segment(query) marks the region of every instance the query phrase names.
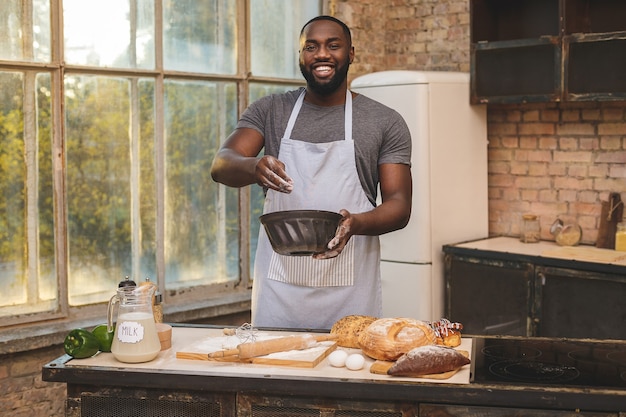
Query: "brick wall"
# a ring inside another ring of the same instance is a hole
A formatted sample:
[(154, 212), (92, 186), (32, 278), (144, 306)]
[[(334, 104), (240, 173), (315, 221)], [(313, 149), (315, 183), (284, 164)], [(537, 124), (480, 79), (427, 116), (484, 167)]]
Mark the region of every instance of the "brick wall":
[[(489, 169), (489, 235), (518, 235), (521, 215), (532, 211), (540, 216), (543, 239), (553, 239), (548, 230), (553, 221), (560, 217), (564, 222), (577, 221), (583, 229), (583, 243), (594, 244), (596, 240), (602, 201), (606, 201), (610, 192), (619, 192), (626, 200), (626, 103), (589, 103), (572, 104), (539, 104), (488, 106)], [(329, 11), (347, 23), (353, 30), (356, 58), (351, 71), (351, 78), (370, 72), (395, 69), (448, 71), (469, 71), (469, 1), (397, 0), (382, 3), (374, 0), (330, 0)]]
[(609, 192), (619, 192), (626, 196), (626, 107), (623, 103), (582, 103), (563, 105), (551, 104), (490, 108), (488, 113), (489, 151), (489, 164), (490, 234), (515, 235), (519, 233), (519, 218), (522, 213), (531, 212), (541, 215), (542, 239), (552, 239), (548, 229), (557, 216), (565, 222), (576, 222), (583, 228), (583, 242), (592, 244), (596, 241), (600, 218), (601, 201), (607, 201)]
[(393, 0), (382, 2), (378, 0), (351, 0), (343, 1), (329, 0), (328, 12), (345, 21), (352, 29), (356, 57), (351, 69), (351, 77), (366, 73), (390, 69), (410, 69), (452, 71), (469, 71), (469, 0)]
[(65, 415), (66, 385), (61, 383), (50, 383), (42, 381), (41, 372), (42, 366), (51, 360), (63, 354), (63, 349), (60, 345), (54, 347), (4, 355), (0, 355), (0, 416), (23, 417), (59, 417)]

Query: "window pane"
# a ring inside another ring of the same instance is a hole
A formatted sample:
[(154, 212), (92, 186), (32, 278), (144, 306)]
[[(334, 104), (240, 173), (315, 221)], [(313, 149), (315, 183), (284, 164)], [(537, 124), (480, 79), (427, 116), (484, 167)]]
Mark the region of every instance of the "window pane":
[(14, 73), (0, 72), (0, 91), (2, 95), (0, 119), (0, 176), (1, 180), (0, 185), (0, 280), (5, 296), (0, 297), (2, 307), (24, 305), (27, 301), (26, 270), (27, 266), (24, 251), (26, 243), (24, 216), (26, 205), (24, 190), (26, 183), (24, 157), (23, 119), (22, 104), (24, 91), (22, 74)]
[[(139, 114), (138, 121), (140, 125), (138, 129), (139, 136), (132, 139), (132, 143), (135, 143), (135, 149), (132, 153), (139, 153), (139, 178), (132, 181), (133, 183), (138, 182), (139, 195), (135, 196), (139, 210), (136, 214), (139, 218), (138, 222), (140, 230), (133, 230), (134, 253), (132, 275), (141, 279), (149, 276), (156, 282), (156, 240), (156, 215), (157, 211), (156, 190), (155, 148), (154, 139), (154, 81), (150, 79), (140, 79), (137, 84), (138, 90), (138, 100), (133, 100), (134, 107), (138, 108)], [(131, 79), (131, 87), (135, 81)]]
[(250, 16), (251, 26), (251, 46), (252, 74), (256, 76), (266, 76), (301, 79), (298, 61), (299, 57), (299, 34), (302, 27), (308, 20), (320, 14), (321, 8), (320, 1), (314, 0), (293, 0), (289, 2), (292, 7), (285, 7), (285, 0), (250, 0), (251, 10)]
[[(263, 211), (263, 206), (265, 197), (262, 188), (257, 186), (251, 186), (250, 203), (250, 253), (251, 261), (250, 259), (251, 277), (254, 269), (254, 261), (258, 239), (259, 228), (261, 227), (259, 217)], [(281, 93), (299, 88), (295, 85), (276, 85), (255, 83), (251, 83), (249, 90), (249, 102), (251, 103), (262, 97), (272, 94)]]
[(154, 52), (154, 0), (64, 0), (64, 27), (65, 61), (72, 64), (105, 67), (152, 69), (155, 65)]
[(238, 193), (236, 189), (220, 186), (210, 178), (210, 166), (221, 138), (232, 131), (237, 117), (237, 94), (236, 83), (168, 81), (165, 87), (166, 150), (165, 253), (167, 289), (236, 280), (239, 276), (238, 261), (239, 251), (238, 232)]
[(51, 58), (50, 51), (50, 17), (49, 0), (32, 0), (32, 15), (26, 14), (23, 0), (1, 0), (0, 5), (0, 59), (42, 62), (49, 62)]
[(229, 74), (236, 74), (237, 41), (236, 30), (237, 2), (230, 0), (209, 0), (205, 1), (189, 0), (164, 0), (163, 15), (163, 43), (164, 65), (165, 69), (189, 72)]
[[(139, 217), (131, 211), (154, 207), (151, 167), (144, 161), (152, 159), (152, 146), (153, 112), (152, 82), (133, 79), (90, 76), (72, 76), (65, 79), (67, 178), (69, 261), (69, 293), (71, 306), (107, 300), (125, 275), (137, 276), (139, 260), (147, 275), (154, 277), (153, 244), (148, 242), (148, 253), (136, 253), (142, 246), (141, 239), (154, 238), (154, 226), (143, 222), (147, 235), (143, 237), (133, 219)], [(132, 163), (140, 164), (143, 169), (149, 169), (144, 188), (137, 184), (144, 181), (140, 176), (141, 168)], [(144, 220), (148, 221), (155, 216), (150, 213)], [(139, 151), (140, 157), (132, 156)]]
[(54, 269), (54, 242), (52, 229), (53, 209), (51, 181), (52, 177), (51, 157), (50, 74), (0, 72), (0, 180), (0, 258), (0, 286), (4, 289), (0, 302), (0, 317), (54, 310), (57, 306), (57, 296), (56, 275)]
[(51, 103), (51, 76), (47, 74), (37, 74), (36, 81), (37, 113), (37, 132), (38, 144), (37, 148), (38, 160), (38, 243), (39, 297), (44, 300), (54, 301), (56, 307), (58, 292), (55, 256), (54, 221), (54, 194), (52, 157), (52, 126)]

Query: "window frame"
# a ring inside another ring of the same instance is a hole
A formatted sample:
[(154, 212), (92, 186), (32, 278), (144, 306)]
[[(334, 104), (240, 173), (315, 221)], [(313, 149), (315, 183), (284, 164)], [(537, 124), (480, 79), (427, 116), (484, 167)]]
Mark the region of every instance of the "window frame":
[[(0, 69), (29, 73), (46, 72), (50, 74), (51, 92), (52, 150), (55, 257), (58, 305), (55, 311), (48, 310), (36, 313), (5, 317), (0, 328), (0, 340), (8, 340), (5, 330), (17, 325), (21, 328), (44, 329), (47, 325), (46, 321), (54, 321), (59, 324), (49, 331), (63, 333), (65, 329), (79, 325), (83, 326), (100, 323), (106, 315), (106, 302), (74, 307), (69, 305), (69, 277), (68, 228), (67, 211), (64, 96), (64, 80), (67, 75), (104, 75), (114, 77), (144, 77), (153, 79), (155, 87), (154, 117), (157, 217), (156, 232), (157, 269), (156, 284), (165, 289), (164, 240), (164, 177), (165, 145), (164, 85), (167, 80), (216, 81), (232, 82), (236, 84), (238, 116), (249, 106), (250, 84), (257, 83), (296, 87), (304, 85), (304, 80), (254, 76), (251, 71), (250, 0), (236, 0), (237, 6), (236, 26), (238, 43), (236, 73), (232, 75), (171, 71), (163, 69), (163, 1), (154, 0), (155, 38), (155, 69), (105, 68), (66, 64), (64, 60), (63, 11), (63, 0), (50, 0), (51, 62), (10, 61), (0, 60)], [(250, 187), (243, 187), (238, 191), (239, 216), (239, 280), (235, 283), (202, 285), (192, 291), (164, 291), (165, 313), (174, 321), (189, 321), (212, 316), (235, 313), (249, 309), (250, 292), (252, 284), (250, 242), (250, 212), (251, 198)], [(37, 221), (37, 209), (27, 208), (27, 222)], [(29, 253), (27, 270), (34, 271), (38, 258)], [(24, 131), (26, 146), (31, 142), (36, 142), (35, 133), (27, 131), (25, 126)], [(29, 247), (37, 247), (33, 243), (37, 237), (27, 236)], [(325, 9), (325, 1), (320, 1), (320, 11)], [(34, 112), (34, 108), (29, 109), (25, 106), (24, 113)], [(176, 301), (167, 306), (168, 299)]]

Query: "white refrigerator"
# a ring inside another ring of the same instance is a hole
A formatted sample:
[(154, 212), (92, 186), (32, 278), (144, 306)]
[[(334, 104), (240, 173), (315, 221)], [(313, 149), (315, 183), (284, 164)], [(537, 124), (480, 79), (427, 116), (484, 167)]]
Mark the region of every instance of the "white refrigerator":
[(469, 105), (469, 74), (456, 72), (384, 71), (361, 76), (352, 81), (351, 90), (376, 100), (398, 111), (407, 123), (412, 137), (412, 155), (413, 201), (411, 218), (406, 228), (381, 236), (381, 267), (384, 317), (408, 317), (432, 321), (443, 317), (445, 292), (442, 245), (488, 237), (487, 140), (486, 109), (485, 105)]

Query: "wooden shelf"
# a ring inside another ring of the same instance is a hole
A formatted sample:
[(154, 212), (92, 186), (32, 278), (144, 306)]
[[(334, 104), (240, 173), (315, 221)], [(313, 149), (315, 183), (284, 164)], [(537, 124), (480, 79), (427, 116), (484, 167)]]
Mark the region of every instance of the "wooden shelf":
[(565, 62), (565, 86), (564, 91), (565, 99), (571, 101), (590, 99), (596, 98), (606, 100), (626, 100), (626, 54), (626, 32), (620, 32), (610, 35), (591, 35), (569, 36), (564, 38)]
[(545, 35), (556, 36), (560, 35), (559, 18), (559, 0), (535, 0), (513, 1), (491, 0), (472, 0), (471, 5), (471, 43), (540, 38)]
[(602, 33), (626, 31), (626, 3), (622, 0), (566, 0), (564, 3), (564, 35), (574, 34)]
[(485, 43), (477, 45), (472, 50), (473, 64), (472, 91), (473, 99), (477, 102), (490, 101), (496, 99), (502, 102), (513, 101), (523, 101), (527, 102), (556, 100), (560, 97), (561, 81), (561, 50), (553, 38), (543, 38), (539, 40)]

